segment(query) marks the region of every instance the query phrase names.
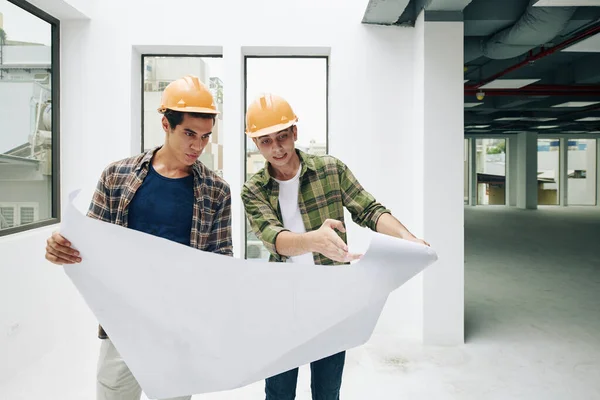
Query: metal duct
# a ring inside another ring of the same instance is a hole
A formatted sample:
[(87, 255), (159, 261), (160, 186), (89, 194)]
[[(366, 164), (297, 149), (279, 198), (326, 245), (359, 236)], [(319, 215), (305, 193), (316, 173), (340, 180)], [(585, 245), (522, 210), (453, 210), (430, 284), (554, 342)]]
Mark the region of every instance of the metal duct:
[(468, 62), (483, 56), (493, 59), (507, 59), (519, 56), (534, 48), (550, 41), (563, 31), (578, 7), (536, 7), (532, 5), (539, 0), (530, 0), (529, 4), (524, 13), (515, 24), (485, 39), (473, 38), (466, 38), (464, 45), (464, 63)]

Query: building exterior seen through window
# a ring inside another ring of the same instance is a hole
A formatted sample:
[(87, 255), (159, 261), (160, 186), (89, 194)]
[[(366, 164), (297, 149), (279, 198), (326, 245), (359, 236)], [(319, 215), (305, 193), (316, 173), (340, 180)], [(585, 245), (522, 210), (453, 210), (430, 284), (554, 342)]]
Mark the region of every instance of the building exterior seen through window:
[(58, 150), (56, 145), (58, 132), (57, 123), (54, 119), (58, 105), (53, 102), (57, 99), (54, 75), (57, 70), (57, 48), (52, 46), (58, 34), (58, 21), (42, 19), (41, 14), (25, 2), (14, 3), (6, 0), (0, 0), (0, 236), (51, 223), (57, 222), (58, 214)]
[[(263, 93), (271, 93), (279, 95), (288, 101), (299, 119), (297, 124), (298, 130), (298, 139), (296, 143), (296, 148), (308, 153), (322, 155), (327, 154), (327, 105), (328, 61), (327, 57), (246, 57), (245, 79), (246, 83), (246, 104), (249, 104)], [(265, 160), (251, 139), (247, 137), (246, 146), (246, 180), (265, 166)], [(246, 258), (265, 260), (269, 257), (268, 251), (250, 229), (250, 225), (246, 221)]]
[(143, 115), (142, 138), (142, 152), (164, 144), (164, 134), (160, 123), (162, 115), (156, 111), (160, 105), (162, 93), (169, 83), (186, 75), (196, 75), (208, 87), (214, 96), (219, 114), (212, 132), (210, 141), (199, 158), (201, 162), (220, 176), (223, 177), (223, 92), (222, 68), (223, 61), (221, 57), (179, 56), (155, 56), (145, 55), (143, 59)]

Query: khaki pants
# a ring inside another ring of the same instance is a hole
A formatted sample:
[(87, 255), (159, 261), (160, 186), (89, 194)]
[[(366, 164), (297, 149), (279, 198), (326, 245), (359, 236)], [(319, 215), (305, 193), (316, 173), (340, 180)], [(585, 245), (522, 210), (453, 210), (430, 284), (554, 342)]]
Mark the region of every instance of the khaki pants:
[[(112, 343), (109, 338), (102, 341), (98, 363), (97, 374), (97, 400), (140, 400), (141, 396), (142, 390), (138, 383)], [(185, 396), (175, 398), (162, 400), (190, 400), (192, 396)]]

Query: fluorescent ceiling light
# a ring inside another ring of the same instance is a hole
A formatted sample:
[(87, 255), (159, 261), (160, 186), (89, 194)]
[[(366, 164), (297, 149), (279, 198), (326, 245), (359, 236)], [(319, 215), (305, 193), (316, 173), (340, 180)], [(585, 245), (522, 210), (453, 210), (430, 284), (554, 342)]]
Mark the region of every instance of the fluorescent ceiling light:
[(518, 89), (538, 81), (541, 79), (497, 79), (480, 87), (480, 89)]
[(465, 83), (469, 81), (469, 79), (465, 79), (464, 82)]
[(562, 50), (564, 52), (600, 52), (600, 34), (596, 34), (592, 36), (580, 41), (577, 43)]
[(599, 104), (600, 102), (591, 102), (573, 101), (569, 101), (571, 102), (567, 102), (551, 106), (556, 108), (563, 107), (584, 107), (592, 105)]
[(488, 132), (492, 132), (492, 130), (484, 129), (471, 129), (467, 130), (467, 132), (476, 133)]
[(547, 118), (541, 117), (505, 117), (501, 118), (495, 119), (495, 121), (526, 121), (545, 122), (552, 121), (557, 119), (558, 118), (554, 118), (546, 117)]
[(595, 6), (600, 6), (600, 0), (540, 0), (533, 6), (542, 7), (565, 7), (586, 6), (590, 7)]
[(524, 121), (528, 121), (545, 122), (557, 120), (557, 118), (553, 118), (547, 117), (548, 118), (540, 117), (536, 118), (530, 117), (532, 118), (523, 118)]
[(550, 129), (557, 128), (560, 126), (556, 125), (541, 125), (533, 128), (536, 129)]
[(471, 126), (467, 126), (464, 128), (469, 128), (482, 129), (490, 127), (490, 125), (469, 125)]
[(478, 103), (464, 103), (464, 108), (470, 108), (479, 106), (485, 104), (480, 102)]
[(586, 117), (584, 118), (578, 119), (575, 121), (586, 122), (591, 122), (600, 121), (600, 117)]
[(588, 131), (574, 130), (570, 130), (572, 131), (563, 131), (562, 133), (576, 134), (585, 133)]
[(525, 133), (528, 131), (520, 131), (511, 130), (507, 131), (502, 132), (504, 133)]

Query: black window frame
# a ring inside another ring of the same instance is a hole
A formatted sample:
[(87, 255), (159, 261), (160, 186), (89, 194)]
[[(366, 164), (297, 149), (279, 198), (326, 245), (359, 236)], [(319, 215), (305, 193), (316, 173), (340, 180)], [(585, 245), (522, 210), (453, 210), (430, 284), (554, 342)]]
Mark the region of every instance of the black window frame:
[(0, 230), (0, 237), (2, 237), (35, 229), (57, 224), (61, 222), (60, 163), (60, 21), (56, 18), (28, 2), (24, 0), (8, 0), (8, 2), (41, 19), (51, 25), (51, 61), (50, 70), (52, 93), (51, 92), (52, 106), (52, 143), (51, 148), (52, 160), (51, 217), (47, 219), (29, 224), (17, 226)]

